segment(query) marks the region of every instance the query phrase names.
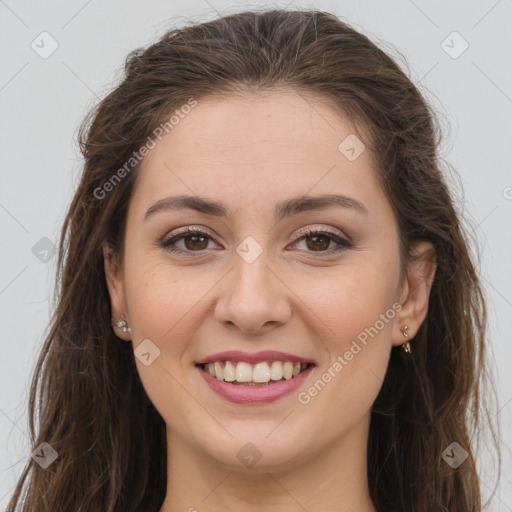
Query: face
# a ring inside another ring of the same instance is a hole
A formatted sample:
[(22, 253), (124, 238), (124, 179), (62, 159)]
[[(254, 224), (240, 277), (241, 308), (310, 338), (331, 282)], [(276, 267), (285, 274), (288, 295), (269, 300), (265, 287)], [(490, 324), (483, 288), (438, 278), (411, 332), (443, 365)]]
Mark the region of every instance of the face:
[[(262, 94), (200, 100), (144, 159), (129, 206), (122, 267), (106, 266), (114, 319), (127, 318), (134, 349), (151, 354), (135, 360), (145, 391), (167, 424), (168, 440), (207, 461), (243, 470), (245, 452), (260, 453), (260, 469), (291, 467), (311, 459), (328, 447), (366, 443), (371, 406), (381, 388), (392, 346), (405, 342), (399, 326), (407, 322), (411, 336), (424, 318), (426, 295), (419, 286), (411, 293), (411, 280), (401, 280), (397, 222), (371, 163), (369, 152), (356, 145), (352, 128), (324, 102), (312, 96), (277, 92)], [(221, 382), (197, 364), (213, 358), (228, 375), (225, 360), (231, 360), (239, 378), (267, 379), (274, 366), (273, 383), (261, 387)], [(287, 361), (309, 363), (307, 369), (295, 377), (278, 379), (279, 367), (289, 372)], [(168, 199), (182, 194), (196, 200), (199, 210), (174, 203)], [(303, 199), (339, 196), (338, 201), (317, 203)], [(246, 354), (218, 355), (226, 351), (240, 351)], [(204, 208), (198, 198), (216, 204)]]

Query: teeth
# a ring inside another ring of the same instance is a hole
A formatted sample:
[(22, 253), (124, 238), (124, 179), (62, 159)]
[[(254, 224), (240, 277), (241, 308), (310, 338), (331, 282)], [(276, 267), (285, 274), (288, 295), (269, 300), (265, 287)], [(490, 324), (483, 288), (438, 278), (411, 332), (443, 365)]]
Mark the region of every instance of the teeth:
[(225, 362), (224, 373), (223, 379), (228, 382), (233, 382), (235, 379), (235, 368), (233, 364), (229, 361)]
[(283, 376), (283, 368), (282, 363), (277, 361), (273, 361), (272, 363), (271, 372), (271, 379), (274, 380), (281, 380)]
[(224, 379), (224, 370), (221, 365), (220, 362), (215, 362), (214, 365), (215, 371), (215, 375), (217, 379), (222, 380)]
[(307, 367), (307, 364), (276, 361), (268, 362), (264, 361), (256, 364), (254, 366), (247, 362), (217, 361), (219, 362), (205, 364), (203, 367), (207, 373), (216, 378), (228, 382), (248, 383), (250, 385), (257, 383), (263, 384), (284, 379), (288, 380), (296, 376)]
[(252, 381), (252, 374), (253, 372), (251, 364), (244, 362), (238, 362), (235, 373), (235, 378), (237, 382), (248, 382)]
[(293, 363), (289, 362), (285, 362), (283, 365), (283, 377), (288, 380), (288, 379), (292, 378), (293, 374)]
[(260, 383), (269, 382), (271, 377), (270, 370), (267, 362), (263, 362), (261, 363), (257, 363), (254, 367), (253, 371), (252, 380)]

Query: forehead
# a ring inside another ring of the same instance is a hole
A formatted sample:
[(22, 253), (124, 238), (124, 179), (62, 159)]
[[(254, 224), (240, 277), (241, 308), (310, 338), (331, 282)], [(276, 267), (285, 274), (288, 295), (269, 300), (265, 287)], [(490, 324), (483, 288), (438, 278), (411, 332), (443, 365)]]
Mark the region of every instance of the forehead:
[[(252, 155), (255, 160), (268, 160), (267, 156), (268, 152), (278, 151), (282, 160), (282, 148), (289, 146), (291, 159), (294, 155), (311, 156), (310, 149), (336, 152), (338, 144), (344, 137), (354, 131), (346, 119), (339, 116), (326, 98), (308, 93), (286, 89), (254, 93), (237, 93), (230, 97), (216, 95), (199, 100), (194, 108), (179, 120), (179, 124), (172, 129), (173, 136), (166, 139), (177, 149), (182, 143), (186, 144), (192, 142), (202, 151), (217, 151), (221, 148), (227, 148), (234, 153), (238, 148), (243, 155)], [(311, 142), (308, 146), (297, 145), (306, 138)], [(259, 150), (263, 144), (267, 151), (262, 155)]]
[[(335, 188), (343, 188), (339, 192), (358, 195), (362, 201), (371, 199), (372, 194), (379, 193), (379, 187), (368, 150), (364, 149), (369, 141), (359, 138), (365, 135), (356, 135), (350, 123), (338, 114), (325, 98), (306, 93), (284, 90), (271, 92), (238, 94), (231, 96), (215, 96), (198, 100), (196, 105), (185, 114), (175, 118), (180, 120), (156, 144), (142, 162), (134, 195), (137, 201), (147, 203), (176, 192), (218, 197), (225, 203), (252, 201), (270, 202), (274, 197), (302, 195), (308, 192), (329, 193)], [(346, 157), (347, 144), (354, 146), (357, 152), (355, 159)]]

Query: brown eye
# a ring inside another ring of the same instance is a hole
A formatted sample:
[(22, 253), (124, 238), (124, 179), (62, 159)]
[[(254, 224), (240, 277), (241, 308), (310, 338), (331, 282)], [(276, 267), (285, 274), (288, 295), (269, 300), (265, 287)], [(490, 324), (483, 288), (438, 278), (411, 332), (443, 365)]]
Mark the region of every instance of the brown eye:
[(163, 249), (172, 253), (187, 254), (196, 252), (197, 253), (204, 251), (208, 248), (208, 243), (214, 239), (207, 233), (198, 229), (187, 228), (169, 238), (161, 240), (160, 245)]
[(322, 235), (312, 235), (305, 237), (305, 240), (312, 240), (311, 244), (306, 241), (307, 248), (314, 250), (324, 250), (328, 248), (332, 239), (332, 237), (320, 234)]
[[(352, 247), (352, 243), (347, 239), (336, 234), (325, 231), (310, 230), (297, 239), (293, 244), (295, 246), (301, 243), (304, 243), (306, 252), (315, 252), (320, 254), (318, 255), (329, 255)], [(331, 241), (338, 245), (336, 246), (330, 247)]]
[(208, 242), (208, 237), (200, 235), (191, 235), (183, 237), (185, 247), (190, 250), (202, 250), (207, 248)]

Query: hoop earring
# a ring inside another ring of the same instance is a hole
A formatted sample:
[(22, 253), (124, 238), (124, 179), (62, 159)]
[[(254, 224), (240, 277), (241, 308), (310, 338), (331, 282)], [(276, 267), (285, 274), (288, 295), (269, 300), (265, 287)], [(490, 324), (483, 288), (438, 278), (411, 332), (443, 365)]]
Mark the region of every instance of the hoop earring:
[[(408, 340), (406, 340), (402, 345), (402, 351), (406, 353), (411, 353), (411, 349), (410, 344)], [(408, 338), (409, 336), (408, 331), (407, 333), (408, 327), (409, 326), (405, 325), (401, 327), (401, 331), (404, 338)]]

